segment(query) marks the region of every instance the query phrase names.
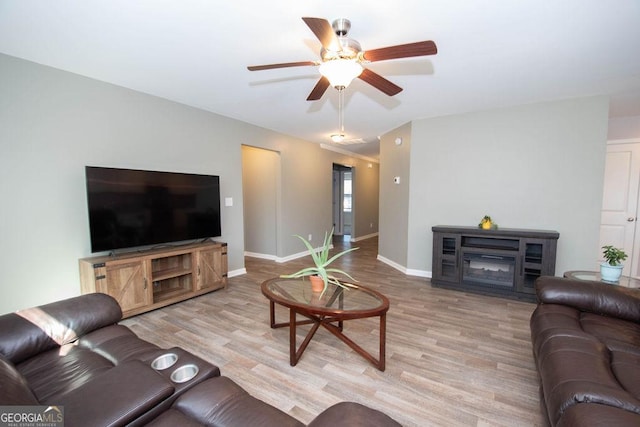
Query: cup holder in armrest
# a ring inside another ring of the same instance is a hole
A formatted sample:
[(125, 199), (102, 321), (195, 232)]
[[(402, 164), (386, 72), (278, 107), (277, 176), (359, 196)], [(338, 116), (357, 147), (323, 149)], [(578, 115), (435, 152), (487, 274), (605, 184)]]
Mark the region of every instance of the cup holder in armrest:
[(199, 372), (199, 368), (194, 364), (188, 364), (180, 367), (173, 371), (170, 377), (171, 380), (176, 383), (183, 383), (188, 381), (194, 378)]
[(163, 370), (168, 368), (174, 365), (178, 359), (178, 356), (174, 353), (166, 353), (154, 359), (151, 364), (151, 367), (156, 370)]

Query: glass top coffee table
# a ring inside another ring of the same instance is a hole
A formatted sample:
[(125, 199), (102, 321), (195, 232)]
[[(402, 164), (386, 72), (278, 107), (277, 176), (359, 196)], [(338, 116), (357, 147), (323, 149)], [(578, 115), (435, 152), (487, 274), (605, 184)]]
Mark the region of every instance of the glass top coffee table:
[(601, 281), (601, 282), (618, 286), (634, 289), (640, 288), (640, 280), (627, 276), (621, 276), (619, 282), (611, 282), (602, 280), (599, 272), (593, 271), (568, 271), (563, 274), (564, 278), (569, 278), (573, 279), (591, 281)]
[[(261, 286), (262, 292), (270, 302), (270, 328), (290, 327), (290, 365), (295, 366), (318, 329), (322, 326), (375, 366), (381, 371), (385, 371), (386, 325), (386, 314), (389, 308), (389, 300), (382, 294), (364, 286), (346, 283), (347, 289), (330, 284), (324, 293), (316, 293), (311, 291), (311, 285), (308, 280), (275, 278), (263, 282)], [(371, 317), (380, 317), (379, 336), (379, 355), (377, 359), (343, 333), (343, 324), (345, 320), (361, 319)], [(275, 314), (275, 303), (289, 308), (289, 322), (276, 323)], [(313, 326), (298, 349), (296, 342), (296, 331), (297, 325), (313, 324)], [(307, 318), (307, 320), (297, 320), (297, 314)]]

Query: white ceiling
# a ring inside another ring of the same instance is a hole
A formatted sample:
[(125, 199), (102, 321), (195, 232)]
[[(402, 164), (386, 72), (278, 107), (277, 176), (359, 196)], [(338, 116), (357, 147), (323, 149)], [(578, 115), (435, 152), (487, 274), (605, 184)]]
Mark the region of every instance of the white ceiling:
[[(300, 17), (347, 18), (353, 23), (349, 36), (359, 41), (364, 50), (424, 40), (434, 40), (440, 52), (434, 56), (377, 62), (367, 66), (405, 89), (391, 98), (358, 79), (346, 90), (345, 127), (347, 137), (371, 139), (415, 119), (598, 94), (612, 94), (611, 116), (640, 115), (640, 0), (487, 0), (465, 1), (443, 0), (269, 0), (57, 0), (0, 0), (0, 52), (197, 107), (310, 141), (329, 144), (328, 136), (337, 130), (337, 92), (331, 87), (320, 101), (309, 102), (305, 100), (319, 77), (317, 67), (300, 67), (251, 72), (245, 66), (318, 59), (320, 44)], [(344, 146), (375, 157), (376, 143)]]

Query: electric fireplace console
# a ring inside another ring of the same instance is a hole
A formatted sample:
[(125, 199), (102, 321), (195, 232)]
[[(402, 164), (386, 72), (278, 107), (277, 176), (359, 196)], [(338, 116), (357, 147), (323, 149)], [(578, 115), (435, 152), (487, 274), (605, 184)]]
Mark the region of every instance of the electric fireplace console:
[(555, 231), (519, 229), (506, 229), (484, 230), (477, 227), (447, 226), (432, 226), (433, 236), (432, 284), (439, 287), (526, 300), (535, 301), (534, 281), (540, 276), (555, 275), (556, 250), (559, 233)]

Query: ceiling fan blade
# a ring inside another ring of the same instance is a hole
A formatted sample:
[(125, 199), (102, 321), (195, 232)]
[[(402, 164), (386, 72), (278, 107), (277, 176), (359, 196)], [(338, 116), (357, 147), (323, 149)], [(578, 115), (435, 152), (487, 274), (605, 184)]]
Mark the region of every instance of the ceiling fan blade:
[(302, 17), (303, 20), (320, 41), (323, 47), (327, 50), (333, 52), (339, 52), (342, 50), (342, 46), (339, 41), (330, 23), (326, 19), (318, 18)]
[(437, 53), (437, 49), (436, 44), (432, 41), (421, 41), (423, 42), (418, 42), (370, 50), (366, 51), (363, 56), (366, 61), (374, 62), (377, 61), (402, 58), (420, 56), (433, 55)]
[(403, 89), (380, 75), (370, 70), (365, 68), (359, 76), (360, 79), (366, 82), (389, 96), (393, 96), (402, 91)]
[(295, 62), (283, 63), (273, 64), (254, 66), (249, 66), (246, 68), (250, 71), (257, 71), (271, 69), (291, 67), (304, 66), (310, 66), (319, 65), (314, 61), (301, 61), (299, 62)]
[(317, 83), (309, 95), (306, 101), (311, 101), (318, 100), (322, 97), (325, 92), (330, 85), (329, 81), (326, 77), (322, 76)]

